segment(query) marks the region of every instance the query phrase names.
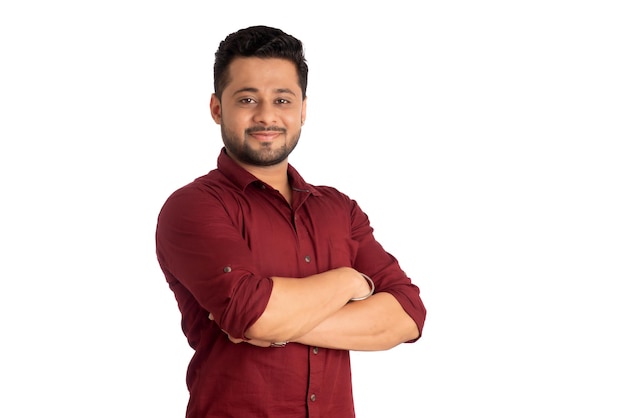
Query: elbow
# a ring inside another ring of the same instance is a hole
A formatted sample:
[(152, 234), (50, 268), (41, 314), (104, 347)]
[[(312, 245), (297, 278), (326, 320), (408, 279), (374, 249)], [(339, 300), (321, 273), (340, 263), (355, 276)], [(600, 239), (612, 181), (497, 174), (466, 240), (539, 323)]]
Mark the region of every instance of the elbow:
[(417, 341), (421, 335), (420, 329), (419, 328), (417, 324), (411, 319), (407, 324), (405, 331), (403, 334), (401, 343), (403, 343)]
[(366, 351), (387, 351), (401, 344), (416, 341), (420, 336), (419, 330), (413, 321), (408, 321), (400, 326), (386, 328), (375, 334), (371, 335), (370, 342), (367, 348), (363, 349)]
[(381, 341), (386, 341), (384, 350), (390, 349), (404, 343), (413, 342), (419, 339), (420, 335), (420, 332), (418, 327), (412, 319), (408, 321), (402, 326), (394, 331), (396, 332), (390, 332), (386, 338), (381, 338)]

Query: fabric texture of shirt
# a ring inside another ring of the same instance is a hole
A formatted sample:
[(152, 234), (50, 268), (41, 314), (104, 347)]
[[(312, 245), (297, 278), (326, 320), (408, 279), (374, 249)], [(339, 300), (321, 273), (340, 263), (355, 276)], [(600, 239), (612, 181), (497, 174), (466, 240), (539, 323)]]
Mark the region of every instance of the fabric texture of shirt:
[[(403, 271), (394, 257), (386, 252), (375, 239), (368, 218), (355, 201), (332, 187), (309, 185), (290, 164), (288, 174), (293, 193), (291, 207), (280, 193), (239, 166), (222, 149), (216, 169), (175, 191), (165, 202), (158, 217), (156, 236), (157, 259), (181, 310), (182, 330), (195, 351), (187, 370), (187, 384), (190, 394), (186, 418), (234, 417), (345, 418), (354, 417), (349, 351), (320, 348), (292, 343), (283, 348), (264, 348), (245, 343), (233, 344), (222, 329), (235, 338), (245, 338), (244, 333), (263, 314), (272, 290), (272, 276), (304, 277), (341, 267), (351, 267), (371, 277), (375, 283), (377, 292), (387, 292), (394, 296), (416, 323), (421, 333), (426, 313), (419, 291)], [(209, 311), (214, 317), (214, 321), (208, 320)]]

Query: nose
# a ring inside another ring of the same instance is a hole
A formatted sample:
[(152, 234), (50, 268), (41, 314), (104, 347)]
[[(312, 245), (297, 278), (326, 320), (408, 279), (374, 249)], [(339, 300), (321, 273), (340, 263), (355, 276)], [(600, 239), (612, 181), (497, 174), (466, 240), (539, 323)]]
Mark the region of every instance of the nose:
[(255, 110), (254, 117), (254, 122), (259, 124), (268, 125), (275, 125), (277, 121), (275, 109), (272, 105), (273, 104), (266, 101), (263, 101), (258, 103)]

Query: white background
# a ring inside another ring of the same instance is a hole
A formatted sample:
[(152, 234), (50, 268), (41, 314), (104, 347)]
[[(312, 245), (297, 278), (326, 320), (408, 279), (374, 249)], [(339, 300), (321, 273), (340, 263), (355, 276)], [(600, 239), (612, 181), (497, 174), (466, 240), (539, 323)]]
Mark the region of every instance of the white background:
[(0, 5), (0, 182), (2, 197), (0, 224), (2, 286), (0, 292), (0, 417), (183, 417), (186, 404), (185, 370), (191, 354), (179, 326), (179, 312), (155, 259), (153, 237), (157, 213), (170, 192), (213, 168), (222, 140), (209, 114), (213, 56), (220, 39), (240, 28), (257, 24), (275, 25), (303, 40), (310, 67), (308, 119), (299, 145), (290, 160), (310, 183), (334, 185), (356, 199), (370, 216), (377, 237), (420, 287), (429, 314), (421, 341), (385, 352), (353, 354), (355, 399), (358, 417), (626, 417), (626, 360), (624, 291), (626, 243), (626, 177), (624, 143), (626, 139), (626, 17), (618, 1), (522, 1), (353, 2), (239, 1), (15, 1)]

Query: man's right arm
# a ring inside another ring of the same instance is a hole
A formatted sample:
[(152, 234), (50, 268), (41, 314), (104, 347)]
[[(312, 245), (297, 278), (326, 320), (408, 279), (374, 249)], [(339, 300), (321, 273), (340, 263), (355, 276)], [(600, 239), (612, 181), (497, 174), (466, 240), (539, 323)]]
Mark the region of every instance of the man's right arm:
[(342, 267), (304, 278), (272, 277), (273, 287), (266, 309), (261, 316), (246, 332), (247, 338), (269, 341), (288, 341), (299, 337), (309, 332), (327, 318), (341, 309), (350, 299), (366, 295), (370, 289), (368, 283), (358, 271), (348, 267)]

